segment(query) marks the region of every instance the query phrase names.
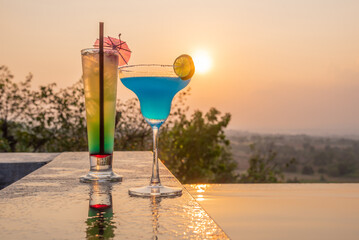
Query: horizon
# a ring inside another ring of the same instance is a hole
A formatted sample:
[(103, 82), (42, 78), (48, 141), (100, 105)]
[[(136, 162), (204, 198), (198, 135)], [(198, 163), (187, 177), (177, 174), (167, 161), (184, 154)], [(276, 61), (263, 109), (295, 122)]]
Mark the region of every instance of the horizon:
[[(116, 1), (110, 1), (105, 5), (97, 1), (80, 2), (60, 1), (44, 1), (28, 2), (24, 0), (7, 1), (0, 0), (0, 18), (2, 43), (0, 47), (0, 64), (8, 67), (15, 77), (16, 82), (22, 81), (30, 71), (33, 75), (33, 88), (55, 82), (59, 88), (65, 88), (78, 81), (82, 75), (80, 50), (91, 46), (98, 36), (98, 22), (105, 21), (105, 35), (116, 37), (121, 31), (123, 40), (127, 42), (133, 53), (129, 64), (144, 63), (172, 63), (177, 56), (187, 53), (193, 56), (200, 52), (204, 52), (212, 63), (207, 72), (196, 72), (190, 84), (191, 94), (187, 102), (192, 111), (198, 109), (205, 111), (214, 106), (223, 113), (228, 112), (233, 115), (228, 129), (277, 133), (359, 135), (359, 111), (355, 104), (359, 101), (359, 36), (359, 1), (283, 1), (279, 0), (250, 2), (227, 0), (218, 5), (217, 1), (182, 1), (181, 5), (170, 2), (156, 0), (151, 2), (135, 1), (124, 4)], [(119, 83), (118, 96), (124, 100), (136, 96)]]
[(225, 130), (229, 132), (232, 131), (246, 133), (250, 134), (277, 135), (306, 135), (316, 137), (352, 137), (356, 138), (359, 137), (359, 131), (351, 129), (319, 129), (321, 128), (315, 129), (249, 129), (233, 128), (229, 127)]

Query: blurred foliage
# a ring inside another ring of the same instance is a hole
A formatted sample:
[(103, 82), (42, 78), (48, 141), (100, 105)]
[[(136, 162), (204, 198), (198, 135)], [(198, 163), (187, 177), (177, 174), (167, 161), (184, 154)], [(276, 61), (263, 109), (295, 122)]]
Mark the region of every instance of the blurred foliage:
[(180, 181), (184, 183), (198, 183), (219, 182), (224, 183), (237, 181), (238, 176), (234, 173), (238, 165), (233, 160), (229, 149), (230, 143), (224, 133), (224, 128), (228, 125), (231, 116), (228, 113), (221, 116), (219, 111), (212, 107), (208, 113), (204, 114), (200, 111), (195, 111), (189, 120), (185, 114), (180, 114), (178, 119), (173, 122), (172, 126), (166, 125), (162, 130), (160, 138), (160, 158), (165, 164)]
[[(25, 81), (17, 84), (13, 80), (13, 76), (6, 66), (0, 66), (0, 152), (52, 152), (75, 151), (87, 151), (87, 141), (85, 113), (84, 92), (81, 80), (66, 89), (57, 90), (55, 84), (50, 84), (46, 86), (41, 86), (36, 90), (31, 90), (32, 75), (27, 76)], [(177, 94), (172, 105), (172, 112), (165, 124), (161, 127), (159, 141), (160, 158), (177, 178), (184, 183), (201, 182), (237, 182), (236, 163), (232, 158), (229, 141), (223, 132), (230, 120), (230, 114), (221, 115), (219, 111), (213, 108), (206, 114), (196, 110), (191, 117), (187, 118), (188, 107), (185, 102), (190, 90), (188, 89)], [(118, 100), (116, 110), (115, 150), (150, 150), (152, 146), (152, 131), (150, 127), (145, 121), (141, 114), (138, 100), (134, 98), (124, 102)]]
[(256, 148), (255, 144), (251, 144), (250, 147), (252, 154), (249, 160), (249, 167), (246, 173), (241, 175), (240, 182), (245, 183), (272, 183), (283, 182), (284, 178), (283, 169), (289, 167), (295, 163), (295, 159), (293, 158), (288, 161), (284, 164), (281, 164), (275, 161), (277, 153), (272, 150), (272, 148), (268, 149), (264, 154)]
[(86, 136), (86, 127), (84, 114), (85, 108), (83, 97), (83, 89), (80, 82), (76, 83), (71, 87), (55, 92), (55, 84), (50, 84), (46, 86), (42, 86), (36, 91), (30, 90), (32, 75), (29, 75), (24, 82), (17, 84), (12, 81), (13, 76), (6, 67), (0, 66), (0, 91), (1, 95), (0, 116), (0, 128), (1, 130), (0, 151), (11, 152), (19, 151), (36, 152), (49, 151), (47, 152), (79, 151), (87, 149)]

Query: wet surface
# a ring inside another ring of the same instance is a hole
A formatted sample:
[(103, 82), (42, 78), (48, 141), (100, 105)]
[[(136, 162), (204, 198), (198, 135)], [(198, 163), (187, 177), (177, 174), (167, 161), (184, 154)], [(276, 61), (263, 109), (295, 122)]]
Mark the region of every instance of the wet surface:
[[(17, 182), (0, 191), (0, 229), (0, 239), (156, 239), (227, 239), (226, 235), (184, 188), (182, 197), (161, 199), (130, 197), (128, 193), (128, 188), (143, 186), (148, 184), (150, 176), (152, 157), (150, 152), (116, 152), (114, 156), (114, 171), (124, 177), (123, 183), (113, 183), (109, 185), (99, 184), (85, 184), (79, 182), (79, 177), (87, 173), (89, 169), (88, 154), (84, 153), (63, 153), (57, 157), (53, 161)], [(180, 188), (180, 184), (164, 166), (160, 163), (160, 175), (163, 184)]]
[(224, 231), (233, 239), (248, 239), (252, 240), (261, 239), (274, 239), (278, 240), (285, 239), (297, 240), (306, 239), (349, 239), (359, 239), (359, 184), (196, 184), (198, 185), (184, 185), (192, 195)]

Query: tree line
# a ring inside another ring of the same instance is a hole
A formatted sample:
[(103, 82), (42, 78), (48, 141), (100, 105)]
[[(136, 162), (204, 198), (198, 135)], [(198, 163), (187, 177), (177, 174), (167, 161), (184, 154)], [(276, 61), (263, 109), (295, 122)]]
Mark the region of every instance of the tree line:
[[(81, 80), (66, 89), (57, 90), (55, 83), (42, 86), (35, 90), (30, 87), (33, 77), (30, 73), (23, 82), (15, 82), (14, 77), (6, 66), (0, 66), (0, 152), (52, 152), (75, 151), (87, 151), (87, 137), (85, 113), (84, 90)], [(160, 157), (163, 162), (182, 183), (203, 182), (235, 182), (239, 179), (236, 170), (237, 164), (232, 158), (229, 141), (224, 134), (224, 130), (230, 121), (230, 113), (222, 114), (215, 108), (210, 109), (206, 114), (198, 110), (188, 117), (188, 107), (185, 102), (190, 90), (188, 89), (178, 94), (173, 102), (172, 111), (165, 125), (161, 128), (159, 142)], [(134, 98), (126, 101), (117, 100), (116, 112), (115, 151), (128, 150), (150, 150), (152, 145), (152, 131), (141, 115), (138, 99)]]
[[(276, 160), (277, 153), (271, 150), (264, 152), (254, 144), (248, 144), (251, 154), (248, 160), (250, 166), (246, 172), (242, 174), (238, 173), (237, 163), (233, 158), (230, 141), (224, 132), (230, 121), (231, 117), (230, 113), (221, 114), (219, 110), (212, 108), (207, 113), (197, 110), (189, 115), (189, 106), (185, 103), (190, 92), (190, 87), (176, 95), (172, 104), (171, 114), (166, 122), (160, 129), (159, 146), (159, 155), (161, 160), (182, 183), (232, 183), (236, 182), (251, 183), (268, 182), (272, 183), (284, 181), (283, 171), (294, 163), (293, 159), (280, 163)], [(24, 81), (15, 82), (14, 77), (6, 66), (0, 66), (0, 152), (45, 152), (88, 151), (85, 111), (84, 92), (82, 80), (78, 81), (68, 88), (57, 90), (56, 84), (52, 83), (35, 89), (31, 88), (32, 74), (28, 75)], [(138, 99), (133, 98), (126, 101), (118, 100), (116, 105), (115, 138), (114, 151), (139, 151), (152, 149), (152, 130), (142, 116)]]

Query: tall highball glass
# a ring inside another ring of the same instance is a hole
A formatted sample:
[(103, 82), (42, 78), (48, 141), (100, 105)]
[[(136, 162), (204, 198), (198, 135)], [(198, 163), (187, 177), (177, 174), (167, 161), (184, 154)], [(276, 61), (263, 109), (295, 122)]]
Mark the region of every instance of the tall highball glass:
[(121, 181), (122, 177), (112, 172), (115, 124), (118, 71), (118, 66), (119, 56), (117, 50), (108, 49), (104, 49), (103, 54), (103, 82), (100, 84), (100, 51), (97, 47), (91, 49), (83, 49), (81, 52), (82, 58), (83, 78), (85, 94), (86, 116), (89, 154), (90, 162), (90, 170), (87, 175), (80, 178), (80, 182), (105, 181)]

